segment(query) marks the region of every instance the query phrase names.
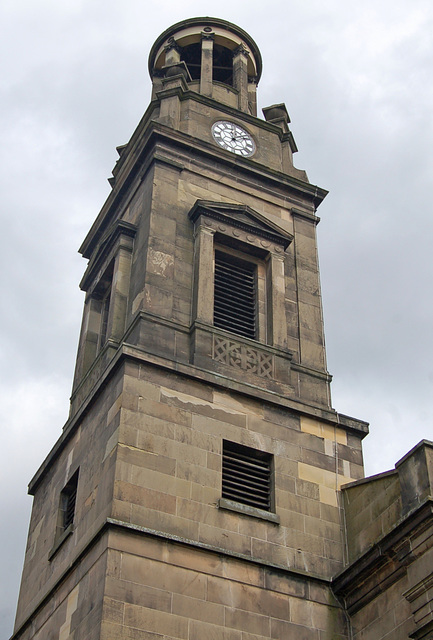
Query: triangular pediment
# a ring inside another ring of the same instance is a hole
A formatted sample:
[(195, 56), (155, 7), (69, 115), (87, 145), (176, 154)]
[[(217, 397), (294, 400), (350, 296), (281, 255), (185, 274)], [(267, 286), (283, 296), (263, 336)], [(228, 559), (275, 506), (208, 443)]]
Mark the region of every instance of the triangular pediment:
[(274, 216), (268, 216), (258, 212), (246, 205), (234, 203), (218, 203), (210, 201), (198, 200), (188, 214), (190, 219), (195, 223), (201, 216), (212, 219), (230, 227), (236, 227), (244, 230), (245, 232), (254, 234), (281, 245), (286, 249), (293, 239), (293, 236), (288, 230), (284, 221), (278, 219)]

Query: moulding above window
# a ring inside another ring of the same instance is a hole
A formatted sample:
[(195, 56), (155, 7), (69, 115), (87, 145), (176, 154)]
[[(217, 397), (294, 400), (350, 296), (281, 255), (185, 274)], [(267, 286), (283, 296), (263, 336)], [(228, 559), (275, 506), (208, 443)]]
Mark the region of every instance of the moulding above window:
[(293, 235), (287, 230), (283, 228), (284, 222), (280, 226), (248, 206), (234, 203), (219, 203), (202, 200), (197, 200), (188, 215), (191, 221), (197, 226), (201, 221), (215, 232), (227, 236), (231, 236), (235, 239), (250, 244), (256, 244), (259, 249), (267, 251), (275, 251), (279, 253), (286, 249), (293, 240)]
[(100, 242), (94, 254), (91, 259), (80, 283), (80, 289), (87, 291), (99, 270), (103, 267), (104, 263), (107, 264), (112, 260), (115, 247), (118, 243), (119, 239), (126, 239), (128, 247), (132, 250), (132, 241), (135, 237), (137, 228), (134, 224), (121, 220), (117, 220), (108, 230)]

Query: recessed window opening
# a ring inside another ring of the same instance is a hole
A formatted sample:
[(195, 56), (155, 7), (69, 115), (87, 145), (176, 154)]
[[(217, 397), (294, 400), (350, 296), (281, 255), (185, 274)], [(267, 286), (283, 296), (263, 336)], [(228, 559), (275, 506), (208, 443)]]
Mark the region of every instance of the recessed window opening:
[(62, 490), (60, 498), (60, 526), (61, 532), (65, 531), (68, 527), (72, 525), (74, 521), (76, 502), (76, 498), (78, 482), (78, 469), (68, 482), (64, 489)]
[(181, 60), (185, 62), (192, 79), (195, 80), (199, 80), (201, 76), (201, 42), (193, 43), (182, 48), (181, 55)]
[(60, 547), (65, 541), (74, 531), (74, 523), (76, 507), (76, 501), (79, 470), (77, 469), (61, 492), (59, 502), (56, 525), (54, 544), (47, 559), (51, 560), (57, 552)]
[(273, 456), (268, 453), (227, 441), (223, 441), (222, 491), (222, 497), (246, 505), (268, 511), (272, 511), (272, 478)]
[(238, 335), (253, 339), (257, 339), (257, 265), (253, 263), (219, 251), (215, 251), (214, 303), (214, 325)]
[[(229, 86), (233, 86), (233, 52), (228, 48), (218, 44), (214, 43), (213, 48), (212, 80), (220, 82)], [(202, 46), (201, 42), (189, 44), (182, 48), (181, 55), (181, 61), (185, 62), (192, 79), (197, 80), (201, 79), (202, 50)]]
[(100, 324), (99, 328), (98, 351), (100, 351), (106, 342), (108, 333), (108, 324), (110, 304), (114, 266), (114, 260), (104, 274), (95, 291), (94, 296), (99, 302), (100, 307), (99, 308)]
[(213, 51), (213, 80), (232, 86), (233, 86), (233, 52), (229, 49), (221, 45), (214, 44)]

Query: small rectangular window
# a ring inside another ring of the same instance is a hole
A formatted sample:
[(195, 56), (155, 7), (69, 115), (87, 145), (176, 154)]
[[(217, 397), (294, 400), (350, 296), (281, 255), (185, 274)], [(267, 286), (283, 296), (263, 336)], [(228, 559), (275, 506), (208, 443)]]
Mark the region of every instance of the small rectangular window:
[(62, 532), (66, 531), (74, 522), (77, 489), (78, 483), (78, 469), (68, 482), (62, 491), (60, 498), (60, 511), (59, 518), (60, 520), (59, 527)]
[(57, 517), (57, 523), (53, 547), (49, 553), (48, 558), (50, 562), (64, 543), (74, 531), (74, 523), (76, 507), (76, 500), (79, 470), (77, 469), (63, 489), (60, 494), (60, 499)]
[(273, 458), (271, 454), (224, 440), (223, 445), (222, 486), (222, 498), (267, 511), (272, 511), (272, 474)]
[(214, 326), (251, 339), (257, 339), (257, 264), (247, 261), (219, 251), (215, 251), (214, 303)]

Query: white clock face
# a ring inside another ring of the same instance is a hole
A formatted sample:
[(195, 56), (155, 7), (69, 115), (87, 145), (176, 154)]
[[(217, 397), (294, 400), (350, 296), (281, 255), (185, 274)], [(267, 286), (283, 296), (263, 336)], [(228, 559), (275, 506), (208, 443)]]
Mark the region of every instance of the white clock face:
[(218, 121), (212, 125), (212, 134), (215, 141), (223, 148), (237, 155), (245, 157), (251, 156), (255, 153), (256, 147), (252, 136), (240, 126), (228, 121)]

